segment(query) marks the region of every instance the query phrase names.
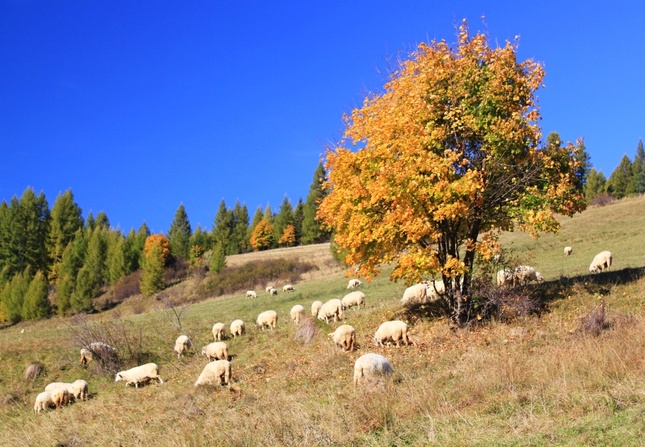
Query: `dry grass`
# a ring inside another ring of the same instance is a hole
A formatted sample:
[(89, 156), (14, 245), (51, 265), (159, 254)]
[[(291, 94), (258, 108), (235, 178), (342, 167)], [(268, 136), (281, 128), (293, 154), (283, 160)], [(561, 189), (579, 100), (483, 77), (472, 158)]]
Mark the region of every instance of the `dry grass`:
[[(196, 353), (178, 360), (171, 350), (178, 331), (161, 315), (154, 312), (135, 314), (126, 311), (129, 299), (109, 312), (89, 317), (96, 322), (118, 319), (141, 331), (144, 351), (160, 366), (164, 385), (151, 384), (135, 390), (81, 367), (66, 318), (22, 324), (0, 330), (0, 362), (3, 366), (0, 381), (0, 431), (6, 446), (60, 445), (71, 446), (106, 446), (131, 445), (184, 446), (317, 445), (422, 446), (529, 445), (533, 446), (640, 445), (645, 431), (642, 415), (645, 410), (645, 280), (642, 269), (645, 263), (636, 261), (642, 240), (631, 229), (642, 221), (633, 211), (620, 220), (626, 228), (614, 229), (613, 213), (620, 211), (620, 203), (588, 212), (608, 211), (612, 218), (597, 215), (609, 224), (587, 231), (589, 254), (601, 246), (616, 252), (617, 264), (611, 273), (587, 276), (588, 256), (581, 255), (573, 266), (562, 252), (563, 243), (525, 245), (543, 273), (546, 265), (552, 266), (546, 282), (533, 289), (546, 305), (542, 314), (517, 317), (509, 323), (493, 322), (469, 330), (453, 328), (429, 307), (414, 313), (402, 312), (399, 301), (405, 286), (381, 277), (364, 286), (367, 308), (346, 313), (347, 320), (330, 325), (310, 319), (307, 331), (292, 324), (288, 312), (294, 304), (310, 305), (312, 301), (343, 297), (347, 281), (341, 271), (298, 283), (296, 293), (280, 293), (276, 298), (262, 292), (252, 301), (240, 296), (217, 297), (191, 306), (182, 317), (182, 327), (192, 337), (196, 350), (212, 340), (211, 324), (241, 318), (247, 323), (247, 334), (227, 341), (232, 358), (233, 380), (231, 387), (194, 388), (193, 384), (206, 360)], [(91, 400), (35, 416), (32, 409), (34, 398), (48, 382), (80, 379), (89, 381)], [(396, 372), (383, 388), (353, 388), (353, 360), (369, 351), (386, 355)], [(408, 320), (417, 347), (375, 348), (372, 337), (380, 322), (394, 317)], [(356, 327), (358, 349), (342, 353), (326, 335), (343, 322)], [(581, 329), (581, 321), (599, 308), (604, 299), (603, 330), (592, 336)], [(280, 316), (277, 329), (261, 331), (252, 326), (258, 312), (273, 308)], [(32, 382), (23, 382), (25, 367), (39, 361), (46, 369)], [(570, 259), (587, 249), (579, 240)], [(311, 339), (307, 344), (295, 339), (300, 330)], [(564, 221), (563, 233), (574, 234), (568, 225), (579, 221)], [(644, 201), (631, 203), (642, 208)]]

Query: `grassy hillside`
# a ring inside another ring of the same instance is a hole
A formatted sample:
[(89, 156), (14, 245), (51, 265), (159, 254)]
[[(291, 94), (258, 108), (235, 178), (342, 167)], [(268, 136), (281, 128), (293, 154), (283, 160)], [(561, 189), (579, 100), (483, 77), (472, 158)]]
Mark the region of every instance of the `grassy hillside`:
[[(326, 246), (304, 256), (329, 268), (296, 284), (296, 292), (271, 297), (258, 287), (258, 299), (245, 299), (243, 295), (218, 297), (186, 308), (182, 316), (183, 329), (195, 341), (196, 353), (178, 361), (171, 348), (180, 332), (168, 323), (169, 309), (146, 312), (155, 302), (126, 303), (89, 319), (90, 327), (118, 327), (135, 342), (140, 341), (144, 358), (159, 363), (165, 384), (133, 388), (78, 365), (78, 318), (26, 323), (0, 330), (0, 430), (3, 446), (59, 445), (76, 446), (156, 445), (161, 446), (343, 445), (398, 446), (531, 445), (639, 445), (644, 434), (645, 390), (645, 285), (642, 229), (645, 217), (645, 198), (637, 198), (590, 210), (571, 219), (563, 219), (561, 234), (533, 240), (519, 232), (503, 235), (513, 254), (538, 268), (548, 281), (528, 288), (529, 293), (548, 302), (542, 314), (492, 323), (468, 330), (454, 328), (427, 308), (423, 315), (405, 313), (398, 304), (405, 285), (390, 283), (385, 275), (362, 287), (367, 297), (367, 308), (346, 313), (346, 322), (356, 328), (359, 348), (347, 354), (333, 347), (327, 336), (338, 324), (315, 323), (318, 332), (309, 343), (294, 339), (298, 328), (288, 320), (289, 309), (298, 302), (308, 309), (313, 301), (343, 296), (347, 291), (343, 272), (324, 260)], [(218, 321), (228, 324), (238, 317), (247, 322), (247, 335), (226, 341), (233, 356), (233, 386), (196, 389), (193, 385), (207, 360), (199, 355), (202, 346), (212, 340), (211, 326)], [(72, 381), (79, 378), (89, 381), (91, 400), (35, 416), (32, 410), (35, 397), (49, 381)], [(394, 379), (383, 388), (369, 389), (352, 386), (353, 361), (365, 352), (379, 352), (389, 358), (395, 370)], [(371, 338), (380, 322), (397, 317), (410, 323), (416, 347), (376, 348)], [(598, 307), (601, 297), (606, 301), (608, 325), (598, 337), (579, 331), (581, 319)], [(589, 276), (587, 270), (593, 254), (605, 249), (615, 252), (612, 272)], [(280, 314), (277, 330), (261, 332), (252, 326), (258, 312), (272, 308)], [(31, 383), (22, 379), (26, 367), (35, 360), (46, 366), (43, 374)], [(573, 245), (574, 255), (565, 258), (562, 247)], [(186, 283), (172, 293), (190, 293)], [(289, 256), (299, 256), (297, 250), (288, 250)]]

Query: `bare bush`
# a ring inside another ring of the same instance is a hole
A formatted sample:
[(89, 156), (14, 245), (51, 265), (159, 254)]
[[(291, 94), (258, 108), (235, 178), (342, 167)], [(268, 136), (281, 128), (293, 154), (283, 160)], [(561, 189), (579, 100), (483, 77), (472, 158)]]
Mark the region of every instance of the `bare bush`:
[(606, 315), (605, 302), (603, 298), (598, 306), (597, 306), (587, 315), (581, 319), (581, 331), (586, 334), (597, 336), (604, 330), (610, 327), (609, 323), (606, 320)]
[(182, 318), (186, 312), (190, 309), (190, 304), (182, 303), (180, 298), (174, 294), (166, 292), (163, 292), (157, 295), (157, 302), (153, 306), (158, 314), (169, 324), (180, 332), (183, 332)]
[(605, 206), (613, 201), (613, 196), (607, 193), (603, 193), (594, 197), (591, 201), (591, 205), (601, 206)]
[(310, 343), (317, 334), (318, 332), (318, 328), (316, 323), (314, 319), (309, 317), (300, 321), (298, 325), (294, 339), (297, 341), (302, 340), (306, 344)]
[(24, 377), (25, 382), (29, 382), (33, 381), (43, 372), (44, 368), (42, 364), (38, 362), (34, 362), (27, 366), (25, 370)]
[(476, 303), (474, 309), (477, 313), (471, 316), (471, 320), (478, 320), (482, 319), (495, 318), (501, 321), (508, 322), (512, 321), (518, 317), (526, 316), (535, 312), (539, 309), (541, 304), (539, 299), (532, 293), (530, 288), (523, 287), (519, 288), (511, 288), (497, 287), (489, 280), (478, 277), (473, 279), (471, 286), (471, 294)]

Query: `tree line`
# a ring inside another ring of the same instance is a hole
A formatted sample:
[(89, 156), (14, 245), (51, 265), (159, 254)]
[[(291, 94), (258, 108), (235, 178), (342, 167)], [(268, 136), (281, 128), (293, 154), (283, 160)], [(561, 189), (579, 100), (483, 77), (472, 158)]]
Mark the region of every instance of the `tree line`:
[(95, 217), (91, 211), (85, 218), (70, 189), (58, 195), (51, 209), (43, 192), (37, 194), (30, 186), (18, 197), (0, 203), (0, 321), (15, 323), (22, 320), (45, 318), (55, 312), (61, 315), (92, 311), (94, 298), (132, 273), (141, 271), (139, 286), (142, 293), (151, 294), (165, 287), (164, 272), (171, 265), (184, 264), (218, 273), (225, 267), (225, 256), (259, 250), (309, 244), (329, 241), (331, 235), (316, 219), (318, 205), (326, 194), (324, 187), (325, 170), (321, 162), (316, 168), (306, 201), (299, 200), (294, 207), (286, 195), (277, 213), (268, 204), (264, 210), (259, 206), (250, 220), (247, 207), (238, 201), (230, 209), (222, 199), (210, 231), (199, 226), (193, 230), (184, 205), (180, 203), (167, 234), (152, 234), (144, 220), (138, 230), (132, 229), (126, 234), (119, 229), (112, 228), (106, 213), (101, 211)]

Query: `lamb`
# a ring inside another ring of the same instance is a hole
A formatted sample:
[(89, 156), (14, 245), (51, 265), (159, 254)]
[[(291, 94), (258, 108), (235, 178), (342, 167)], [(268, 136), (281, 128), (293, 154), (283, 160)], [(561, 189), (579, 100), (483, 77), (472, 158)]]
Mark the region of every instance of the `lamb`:
[(532, 267), (522, 265), (515, 268), (513, 275), (513, 280), (514, 284), (518, 283), (523, 285), (533, 281), (538, 282), (543, 282), (544, 279), (541, 274)]
[(272, 288), (269, 289), (268, 292), (270, 296), (277, 296), (278, 292), (277, 289), (276, 289), (272, 287)]
[(334, 341), (336, 345), (340, 347), (345, 351), (353, 351), (355, 347), (356, 337), (355, 330), (352, 326), (344, 324), (340, 326), (332, 333), (327, 335)]
[(186, 353), (192, 346), (192, 343), (189, 337), (185, 335), (180, 335), (175, 342), (174, 351), (177, 355), (178, 361), (181, 355)]
[(365, 294), (360, 291), (355, 291), (345, 295), (341, 301), (344, 307), (348, 309), (356, 306), (356, 308), (365, 307)]
[(375, 384), (380, 383), (383, 377), (391, 375), (394, 371), (389, 361), (382, 355), (374, 353), (366, 353), (358, 358), (355, 362), (354, 367), (354, 386), (356, 386), (362, 381), (366, 381), (371, 384)]
[(325, 320), (326, 323), (329, 323), (329, 319), (333, 317), (335, 322), (343, 318), (343, 313), (344, 307), (340, 299), (331, 299), (324, 303), (317, 314), (317, 318), (320, 320)]
[(246, 298), (257, 298), (257, 296), (256, 292), (252, 290), (248, 290), (246, 293)]
[(424, 283), (418, 283), (407, 288), (404, 292), (401, 302), (404, 306), (409, 306), (424, 303), (428, 301), (428, 285)]
[(220, 341), (225, 338), (226, 334), (225, 327), (224, 323), (218, 322), (213, 325), (212, 329), (212, 333), (215, 341)]
[(227, 360), (216, 360), (216, 361), (209, 363), (204, 367), (195, 384), (195, 386), (213, 385), (218, 382), (222, 386), (230, 384), (231, 376), (231, 363)]
[(374, 340), (377, 346), (384, 346), (382, 342), (386, 342), (389, 344), (390, 341), (395, 343), (398, 348), (401, 341), (407, 345), (411, 344), (415, 344), (409, 337), (409, 328), (405, 322), (398, 320), (393, 320), (382, 323), (377, 330), (374, 336)]
[(610, 251), (602, 251), (595, 256), (592, 261), (589, 268), (589, 273), (594, 273), (601, 272), (610, 268), (612, 264), (613, 256)]
[(321, 301), (314, 301), (311, 306), (311, 313), (313, 317), (317, 317), (318, 314), (323, 304)]
[(294, 286), (290, 284), (287, 284), (283, 286), (283, 292), (291, 292), (295, 291), (295, 290)]
[(227, 346), (225, 342), (213, 342), (203, 347), (201, 353), (206, 356), (209, 362), (213, 360), (227, 360), (229, 359)]
[(263, 331), (265, 326), (271, 329), (275, 328), (277, 325), (278, 317), (277, 312), (272, 310), (268, 310), (259, 314), (256, 321), (256, 326), (262, 328)]
[(138, 366), (125, 371), (122, 371), (116, 374), (115, 382), (125, 381), (126, 388), (130, 384), (134, 384), (137, 389), (139, 383), (146, 383), (153, 379), (158, 381), (158, 383), (163, 384), (164, 382), (158, 373), (159, 369), (156, 363), (150, 363)]
[(573, 248), (574, 247), (569, 246), (565, 246), (564, 248), (564, 252), (566, 256), (570, 256), (572, 254)]
[(499, 270), (496, 275), (496, 281), (498, 286), (502, 286), (513, 283), (513, 277), (514, 279), (513, 271), (509, 269), (502, 269), (504, 270)]
[(245, 332), (245, 326), (243, 321), (239, 319), (232, 321), (230, 328), (231, 333), (234, 337), (243, 335)]
[(296, 325), (300, 323), (300, 321), (304, 319), (305, 317), (305, 310), (303, 306), (298, 304), (293, 306), (290, 312), (290, 314), (291, 318)]
[(80, 363), (82, 365), (86, 365), (90, 362), (95, 358), (105, 360), (117, 358), (117, 354), (116, 349), (104, 342), (91, 342), (87, 347), (80, 350), (80, 356), (81, 354)]
[(362, 282), (358, 279), (350, 279), (348, 282), (347, 289), (353, 289), (357, 287), (362, 285)]
[(64, 396), (68, 393), (66, 389), (59, 388), (53, 391), (44, 391), (38, 394), (35, 401), (34, 408), (34, 413), (39, 413), (43, 410), (46, 410), (52, 407), (59, 408), (63, 404)]

